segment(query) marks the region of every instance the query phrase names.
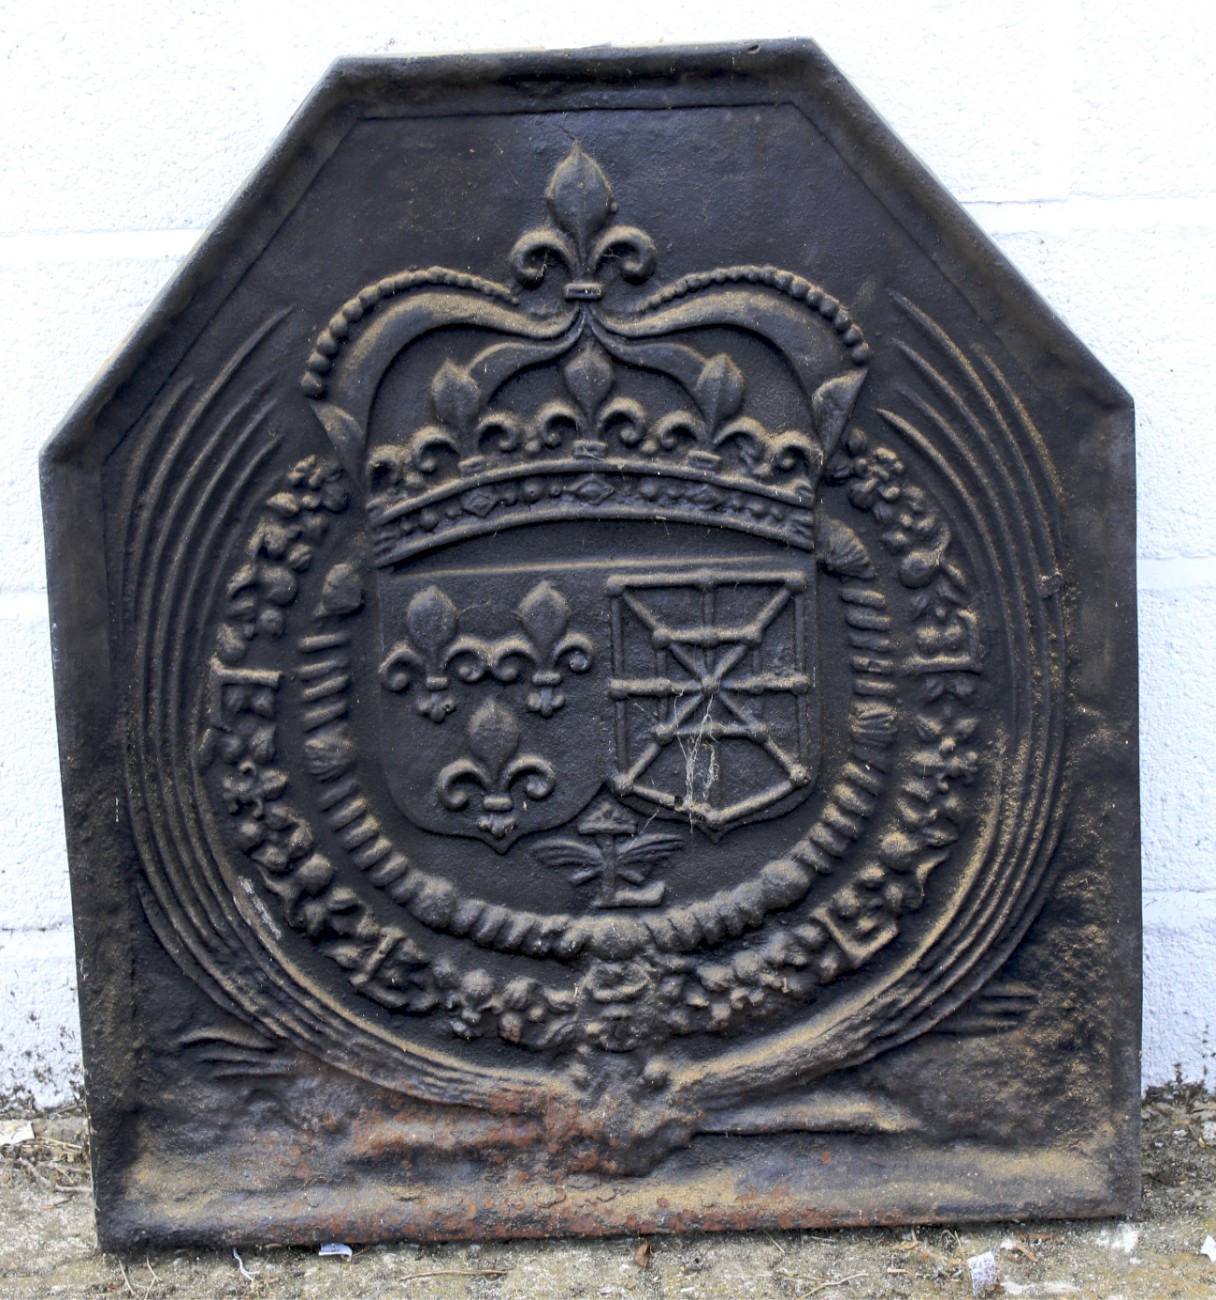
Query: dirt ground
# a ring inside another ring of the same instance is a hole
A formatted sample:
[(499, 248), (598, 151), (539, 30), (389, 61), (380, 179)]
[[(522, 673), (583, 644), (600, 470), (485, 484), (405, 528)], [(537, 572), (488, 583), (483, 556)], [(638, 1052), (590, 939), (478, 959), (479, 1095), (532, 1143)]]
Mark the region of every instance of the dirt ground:
[[(1202, 1252), (1208, 1237), (1216, 1238), (1216, 1097), (1189, 1085), (1152, 1090), (1144, 1101), (1144, 1197), (1139, 1215), (1127, 1221), (1000, 1223), (933, 1228), (705, 1235), (649, 1239), (356, 1247), (350, 1257), (318, 1255), (317, 1250), (248, 1247), (239, 1253), (181, 1250), (120, 1257), (98, 1252), (93, 1226), (84, 1119), (78, 1112), (9, 1113), (0, 1119), (0, 1297), (131, 1297), (146, 1300), (180, 1297), (262, 1297), (272, 1300), (425, 1296), (503, 1300), (510, 1297), (810, 1297), (897, 1297), (995, 1295), (1115, 1297), (1216, 1297), (1216, 1262)], [(968, 1260), (992, 1251), (995, 1281), (985, 1284), (985, 1265)]]

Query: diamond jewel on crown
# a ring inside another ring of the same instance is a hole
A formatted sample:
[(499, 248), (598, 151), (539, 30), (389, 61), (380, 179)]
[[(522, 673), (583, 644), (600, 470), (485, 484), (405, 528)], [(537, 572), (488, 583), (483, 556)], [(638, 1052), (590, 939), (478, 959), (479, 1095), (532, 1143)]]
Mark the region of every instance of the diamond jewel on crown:
[[(389, 565), (439, 544), (519, 525), (589, 518), (704, 522), (746, 517), (748, 530), (811, 549), (818, 476), (845, 428), (868, 370), (869, 347), (844, 306), (795, 272), (764, 265), (736, 265), (689, 275), (657, 290), (644, 288), (655, 273), (655, 244), (642, 229), (613, 221), (617, 202), (602, 168), (576, 143), (554, 171), (546, 189), (547, 221), (519, 237), (508, 259), (520, 294), (507, 285), (443, 266), (407, 270), (368, 286), (341, 307), (317, 340), (301, 384), (351, 477), (363, 487), (379, 565)], [(383, 416), (376, 402), (386, 375), (400, 365), (410, 365), (408, 392), (426, 394)], [(436, 365), (435, 336), (454, 340)]]

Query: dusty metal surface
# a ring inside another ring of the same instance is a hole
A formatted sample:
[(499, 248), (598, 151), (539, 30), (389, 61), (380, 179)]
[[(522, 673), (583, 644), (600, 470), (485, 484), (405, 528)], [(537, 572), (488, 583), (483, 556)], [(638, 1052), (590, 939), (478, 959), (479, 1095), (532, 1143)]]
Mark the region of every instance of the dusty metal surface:
[(48, 449), (44, 463), (60, 718), (100, 1233), (103, 1244), (523, 1236), (1120, 1212), (1138, 1198), (1139, 925), (1131, 404), (809, 45), (786, 47), (339, 63), (259, 172)]

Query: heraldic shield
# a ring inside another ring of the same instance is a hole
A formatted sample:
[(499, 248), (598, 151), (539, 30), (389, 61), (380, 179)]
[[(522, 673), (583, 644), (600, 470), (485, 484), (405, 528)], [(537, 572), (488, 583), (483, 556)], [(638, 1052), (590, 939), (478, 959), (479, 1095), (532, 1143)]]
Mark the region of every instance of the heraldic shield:
[(655, 301), (608, 310), (598, 275), (612, 264), (625, 291), (650, 277), (655, 252), (642, 230), (609, 223), (616, 204), (603, 170), (577, 144), (555, 171), (547, 192), (550, 223), (521, 237), (511, 256), (517, 279), (536, 299), (526, 305), (498, 285), (433, 267), (395, 303), (382, 303), (350, 349), (326, 339), (305, 379), (323, 424), (368, 491), (368, 512), (376, 550), (380, 625), (380, 737), (385, 780), (401, 813), (428, 832), (479, 838), (501, 853), (522, 836), (563, 825), (605, 790), (646, 816), (680, 819), (716, 839), (743, 822), (784, 812), (810, 794), (818, 761), (814, 604), (814, 496), (816, 481), (866, 375), (864, 346), (796, 297), (748, 282), (683, 286)]
[[(699, 571), (663, 555), (570, 566), (555, 555), (550, 564), (382, 574), (381, 740), (386, 780), (401, 811), (415, 824), (438, 833), (478, 836), (502, 852), (521, 835), (566, 823), (605, 786), (646, 815), (681, 818), (715, 838), (743, 820), (783, 811), (810, 793), (815, 761), (812, 589), (806, 569), (771, 570), (732, 556)], [(488, 586), (499, 596), (491, 607), (483, 599)]]

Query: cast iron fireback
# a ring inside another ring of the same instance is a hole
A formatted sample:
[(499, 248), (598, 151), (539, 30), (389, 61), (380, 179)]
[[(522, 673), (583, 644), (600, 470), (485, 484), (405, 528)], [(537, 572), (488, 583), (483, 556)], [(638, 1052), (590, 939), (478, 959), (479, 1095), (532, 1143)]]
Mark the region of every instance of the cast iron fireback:
[(102, 1244), (504, 1236), (1127, 1212), (1138, 1200), (1139, 929), (1132, 420), (1130, 402), (811, 45), (342, 62), (47, 449), (44, 464), (60, 726)]

